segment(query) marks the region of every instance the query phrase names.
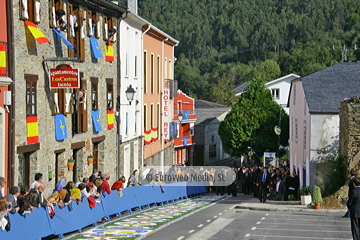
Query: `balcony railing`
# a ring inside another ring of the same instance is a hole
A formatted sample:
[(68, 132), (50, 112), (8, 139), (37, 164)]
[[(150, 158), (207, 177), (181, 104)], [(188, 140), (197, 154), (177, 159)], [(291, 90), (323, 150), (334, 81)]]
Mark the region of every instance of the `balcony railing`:
[(176, 109), (175, 111), (174, 109), (174, 116), (178, 116), (179, 112), (181, 112), (183, 116), (183, 119), (186, 120), (191, 119), (195, 119), (195, 117), (190, 117), (190, 115), (195, 115), (195, 110), (182, 110), (180, 111)]
[(173, 98), (177, 96), (178, 85), (178, 81), (176, 80), (169, 79), (165, 79), (164, 84), (164, 88), (166, 88), (170, 89), (170, 98)]

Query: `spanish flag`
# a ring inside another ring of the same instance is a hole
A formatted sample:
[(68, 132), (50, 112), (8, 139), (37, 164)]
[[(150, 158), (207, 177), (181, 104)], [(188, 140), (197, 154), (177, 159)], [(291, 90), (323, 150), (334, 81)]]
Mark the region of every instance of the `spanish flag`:
[(0, 43), (0, 75), (6, 75), (6, 43)]
[(108, 128), (109, 130), (114, 128), (114, 109), (109, 109), (107, 110), (107, 114)]
[(152, 142), (151, 139), (152, 141), (151, 136), (151, 130), (148, 131), (144, 130), (144, 144), (146, 145), (148, 145)]
[(38, 141), (38, 120), (37, 116), (28, 116), (27, 118), (26, 116), (27, 130), (27, 140), (28, 144), (37, 143)]
[(156, 142), (158, 139), (158, 128), (151, 128), (151, 134), (150, 132), (151, 137), (151, 141), (153, 142)]
[(30, 31), (36, 40), (38, 44), (49, 43), (50, 45), (50, 42), (37, 26), (32, 22), (26, 21), (24, 21)]
[(105, 45), (105, 51), (106, 61), (112, 62), (114, 61), (114, 57), (113, 44), (110, 40), (108, 43), (108, 45)]

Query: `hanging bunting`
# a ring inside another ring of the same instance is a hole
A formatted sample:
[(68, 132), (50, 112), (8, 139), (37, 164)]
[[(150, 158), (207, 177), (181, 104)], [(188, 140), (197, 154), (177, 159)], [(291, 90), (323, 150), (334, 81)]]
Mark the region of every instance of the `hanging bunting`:
[(59, 115), (55, 115), (55, 137), (57, 141), (61, 140), (66, 139), (68, 138), (66, 125), (65, 118), (63, 114), (57, 114)]
[(62, 39), (63, 43), (72, 50), (74, 51), (73, 45), (63, 36), (61, 32), (59, 32), (56, 28), (52, 28), (54, 33), (61, 39)]
[(37, 116), (28, 116), (27, 118), (26, 116), (27, 134), (27, 143), (30, 144), (34, 143), (38, 143), (38, 120)]
[(152, 142), (156, 142), (158, 139), (158, 128), (151, 128), (151, 140)]
[(37, 26), (32, 22), (28, 21), (24, 21), (26, 25), (30, 31), (37, 42), (38, 44), (49, 43), (50, 45), (50, 42)]
[(99, 111), (97, 110), (92, 110), (92, 118), (95, 131), (98, 132), (102, 131), (101, 124), (100, 125), (100, 120)]
[(109, 130), (114, 128), (114, 109), (109, 109), (107, 110), (107, 114), (108, 128)]
[(111, 41), (108, 41), (108, 46), (106, 43), (105, 47), (105, 51), (106, 61), (112, 62), (114, 61), (114, 57), (113, 44)]
[(145, 145), (149, 145), (151, 142), (151, 130), (148, 131), (144, 130), (144, 143)]
[(6, 47), (6, 43), (0, 43), (0, 75), (6, 75)]

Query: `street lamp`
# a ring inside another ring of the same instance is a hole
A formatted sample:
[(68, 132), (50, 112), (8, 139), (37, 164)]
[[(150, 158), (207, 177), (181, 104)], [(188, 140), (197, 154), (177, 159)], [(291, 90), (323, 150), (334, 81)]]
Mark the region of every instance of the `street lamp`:
[(180, 122), (180, 124), (183, 119), (183, 113), (182, 115), (181, 111), (179, 111), (178, 116), (177, 114), (179, 122)]
[(131, 101), (133, 101), (134, 97), (134, 96), (136, 92), (132, 87), (132, 85), (130, 85), (126, 91), (125, 90), (127, 100), (129, 101), (129, 105), (131, 105)]

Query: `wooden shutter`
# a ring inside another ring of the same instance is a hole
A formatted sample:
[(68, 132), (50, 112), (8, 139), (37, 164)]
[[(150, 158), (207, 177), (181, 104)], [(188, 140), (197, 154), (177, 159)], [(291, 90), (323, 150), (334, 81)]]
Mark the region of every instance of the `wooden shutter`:
[[(87, 11), (87, 18), (86, 22), (87, 30), (87, 34), (90, 38), (92, 35), (92, 13), (91, 11)], [(95, 33), (94, 34), (95, 36)]]
[(103, 39), (104, 41), (108, 40), (108, 29), (109, 31), (108, 22), (108, 18), (105, 16), (103, 16), (103, 24), (104, 22), (103, 27)]
[(63, 89), (63, 114), (71, 114), (72, 112), (72, 92), (70, 88), (65, 88), (67, 89)]
[(20, 2), (19, 6), (20, 6), (19, 12), (20, 14), (20, 19), (23, 20), (28, 20), (29, 18), (29, 11), (28, 0), (19, 0)]
[[(68, 40), (74, 47), (74, 38), (75, 37), (71, 36), (70, 27), (70, 19), (71, 15), (75, 15), (74, 11), (73, 10), (73, 5), (71, 4), (66, 5), (69, 7), (67, 7), (68, 17), (67, 19), (68, 23)], [(68, 49), (68, 57), (74, 57), (74, 51), (69, 48)]]
[(101, 29), (100, 16), (97, 12), (93, 17), (95, 17), (96, 21), (97, 19), (97, 24), (95, 28), (95, 36), (98, 40), (100, 38), (101, 34)]
[(55, 3), (54, 1), (56, 0), (50, 0), (49, 5), (49, 23), (51, 28), (56, 27), (56, 18), (55, 13), (56, 9), (55, 7)]
[[(118, 31), (117, 27), (117, 23), (116, 19), (111, 19), (109, 20), (110, 24), (111, 28), (117, 29), (115, 30)], [(116, 42), (117, 40), (117, 35), (118, 33), (116, 32), (113, 38), (113, 42)]]
[(83, 61), (85, 61), (85, 41), (86, 17), (86, 13), (83, 8), (79, 8), (79, 16), (82, 18), (79, 18), (79, 22), (81, 22), (80, 31), (80, 37), (77, 38), (77, 40), (78, 46), (77, 44), (78, 50), (77, 48), (78, 58), (79, 58)]
[(40, 0), (34, 0), (34, 23), (40, 23), (41, 19), (41, 10), (40, 12), (41, 7)]
[(83, 103), (79, 103), (79, 100), (78, 103), (78, 110), (79, 108), (78, 115), (78, 120), (79, 132), (83, 132), (83, 133), (88, 131), (87, 112), (88, 107), (87, 106), (87, 99), (88, 99), (87, 95), (88, 95), (86, 83), (86, 79), (83, 78), (83, 73), (80, 73), (81, 81), (81, 85), (79, 90), (82, 90), (85, 94)]

